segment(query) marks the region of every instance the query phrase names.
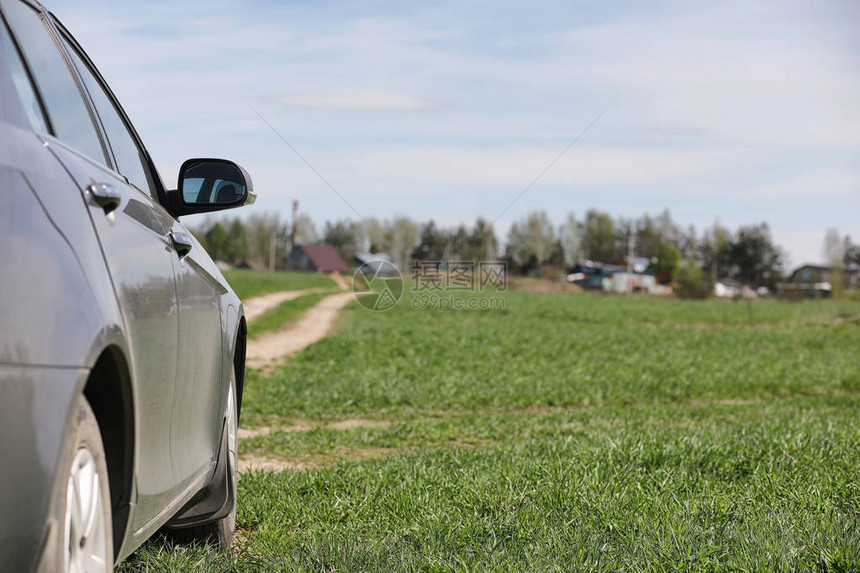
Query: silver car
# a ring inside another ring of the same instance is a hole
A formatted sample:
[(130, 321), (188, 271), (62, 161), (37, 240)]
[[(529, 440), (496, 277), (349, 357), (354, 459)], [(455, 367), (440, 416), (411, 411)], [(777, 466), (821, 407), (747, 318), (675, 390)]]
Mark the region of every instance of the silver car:
[(0, 0), (0, 351), (0, 571), (105, 571), (159, 530), (172, 531), (176, 538), (229, 544), (234, 533), (236, 504), (236, 437), (243, 387), (246, 330), (242, 304), (204, 250), (179, 220), (179, 216), (227, 209), (254, 202), (249, 175), (232, 161), (193, 158), (182, 165), (176, 190), (167, 189), (122, 108), (77, 42), (42, 6), (28, 0)]

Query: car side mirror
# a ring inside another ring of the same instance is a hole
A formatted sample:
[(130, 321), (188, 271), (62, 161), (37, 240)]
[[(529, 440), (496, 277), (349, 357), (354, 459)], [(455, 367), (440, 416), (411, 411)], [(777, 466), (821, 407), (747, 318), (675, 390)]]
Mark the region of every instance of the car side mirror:
[(188, 214), (211, 212), (252, 204), (256, 199), (250, 176), (241, 166), (229, 160), (206, 158), (187, 159), (182, 165), (179, 172), (175, 206), (176, 216)]

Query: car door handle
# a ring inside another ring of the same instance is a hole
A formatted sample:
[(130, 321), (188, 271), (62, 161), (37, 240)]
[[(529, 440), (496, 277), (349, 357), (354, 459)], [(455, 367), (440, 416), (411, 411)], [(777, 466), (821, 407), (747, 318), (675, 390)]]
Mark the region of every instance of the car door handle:
[(170, 232), (169, 235), (171, 242), (179, 257), (181, 258), (188, 254), (193, 247), (193, 242), (192, 238), (188, 233), (182, 232)]
[(93, 183), (87, 187), (93, 202), (104, 210), (105, 215), (116, 209), (121, 203), (121, 194), (117, 188), (109, 184)]

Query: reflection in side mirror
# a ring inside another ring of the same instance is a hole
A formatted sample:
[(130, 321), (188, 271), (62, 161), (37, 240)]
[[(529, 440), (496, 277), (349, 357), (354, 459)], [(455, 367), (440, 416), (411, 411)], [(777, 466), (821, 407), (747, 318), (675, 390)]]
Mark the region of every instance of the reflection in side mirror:
[(253, 203), (256, 197), (253, 191), (249, 175), (238, 165), (230, 161), (218, 159), (189, 159), (183, 163), (179, 175), (179, 196), (182, 204), (193, 212), (213, 211)]

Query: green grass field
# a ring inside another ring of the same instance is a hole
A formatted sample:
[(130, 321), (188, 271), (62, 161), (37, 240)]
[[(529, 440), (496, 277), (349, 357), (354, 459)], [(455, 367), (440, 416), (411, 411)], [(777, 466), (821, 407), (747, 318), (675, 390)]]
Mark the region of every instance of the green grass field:
[(283, 271), (271, 272), (246, 269), (235, 269), (223, 272), (224, 276), (241, 299), (253, 297), (273, 292), (292, 290), (301, 290), (311, 288), (336, 288), (336, 283), (327, 275), (301, 272)]
[(858, 302), (701, 301), (504, 292), (504, 310), (413, 310), (409, 296), (392, 310), (376, 314), (354, 304), (346, 309), (337, 333), (312, 346), (272, 373), (248, 372), (242, 426), (269, 428), (271, 432), (241, 441), (240, 453), (290, 462), (291, 471), (245, 473), (239, 483), (241, 540), (233, 552), (148, 544), (121, 569), (127, 571), (565, 571), (576, 570), (675, 571), (860, 570), (860, 323)]

